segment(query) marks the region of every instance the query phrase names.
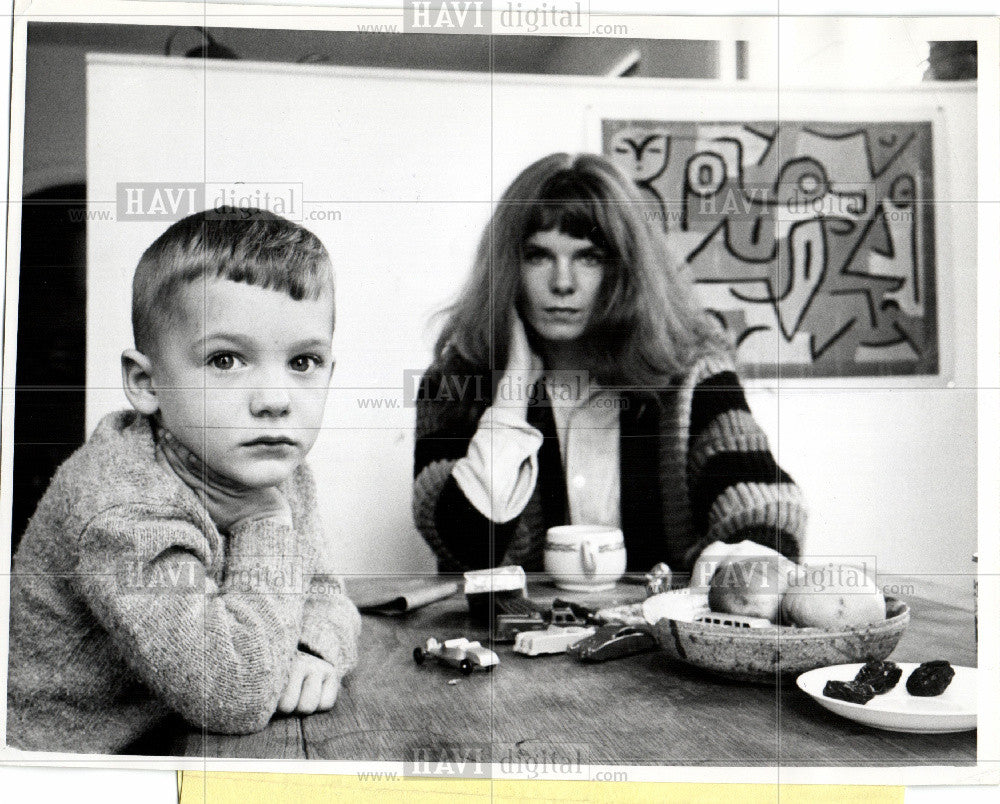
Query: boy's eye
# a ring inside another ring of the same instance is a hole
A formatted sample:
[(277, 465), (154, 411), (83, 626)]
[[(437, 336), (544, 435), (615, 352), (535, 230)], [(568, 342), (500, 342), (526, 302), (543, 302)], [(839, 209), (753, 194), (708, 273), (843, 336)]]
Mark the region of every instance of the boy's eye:
[(300, 355), (293, 358), (289, 363), (290, 368), (294, 371), (299, 372), (308, 372), (318, 367), (322, 364), (322, 360), (318, 357), (313, 355)]
[(218, 370), (225, 371), (231, 370), (237, 367), (242, 362), (235, 354), (227, 352), (213, 354), (208, 360), (208, 365)]

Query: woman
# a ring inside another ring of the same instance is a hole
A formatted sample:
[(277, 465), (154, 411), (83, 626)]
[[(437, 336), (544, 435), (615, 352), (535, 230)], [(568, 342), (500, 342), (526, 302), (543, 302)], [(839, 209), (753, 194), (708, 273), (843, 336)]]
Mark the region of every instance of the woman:
[(711, 319), (696, 305), (692, 283), (669, 258), (664, 236), (648, 218), (629, 181), (600, 156), (553, 154), (534, 163), (520, 174), (501, 199), (479, 245), (471, 277), (449, 314), (418, 393), (413, 507), (416, 525), (436, 554), (441, 572), (510, 564), (541, 571), (546, 528), (561, 524), (600, 524), (622, 527), (629, 571), (645, 571), (664, 560), (676, 571), (690, 571), (703, 550), (718, 558), (721, 544), (742, 546), (721, 552), (753, 553), (759, 544), (798, 559), (806, 515), (799, 489), (774, 461), (764, 434), (752, 417), (734, 371), (729, 348)]

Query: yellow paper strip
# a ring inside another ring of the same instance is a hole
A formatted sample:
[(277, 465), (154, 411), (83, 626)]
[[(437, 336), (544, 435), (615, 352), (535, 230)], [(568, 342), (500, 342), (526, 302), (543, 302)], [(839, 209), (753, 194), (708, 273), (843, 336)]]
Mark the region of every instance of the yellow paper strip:
[[(779, 786), (763, 784), (686, 784), (635, 782), (608, 783), (575, 781), (538, 781), (471, 779), (455, 780), (405, 777), (361, 780), (354, 776), (343, 776), (185, 771), (179, 774), (179, 804), (317, 804), (363, 802), (397, 804), (403, 794), (411, 804), (450, 802), (457, 804), (516, 804), (521, 801), (583, 804), (713, 804), (725, 800), (753, 804), (779, 804)], [(885, 786), (844, 786), (780, 785), (780, 804), (804, 804), (821, 800), (828, 804), (902, 804), (906, 788)]]

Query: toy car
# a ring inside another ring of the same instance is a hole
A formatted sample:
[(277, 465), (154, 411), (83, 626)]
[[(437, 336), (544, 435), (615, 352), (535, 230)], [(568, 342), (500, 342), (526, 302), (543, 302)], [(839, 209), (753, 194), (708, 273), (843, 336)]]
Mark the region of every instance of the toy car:
[(546, 629), (547, 625), (539, 612), (533, 611), (528, 614), (499, 614), (496, 619), (493, 641), (498, 643), (513, 642), (517, 634), (523, 631), (530, 631)]
[(628, 625), (610, 624), (601, 627), (591, 636), (580, 641), (567, 648), (567, 653), (582, 661), (589, 662), (598, 662), (651, 651), (658, 647), (654, 636), (647, 631)]
[(479, 641), (471, 641), (465, 638), (454, 638), (441, 642), (431, 636), (426, 642), (424, 646), (415, 648), (413, 652), (414, 661), (419, 665), (423, 663), (427, 656), (433, 656), (443, 663), (458, 668), (463, 674), (468, 675), (478, 668), (489, 671), (499, 664), (499, 659), (494, 652), (482, 646)]
[(540, 631), (527, 631), (518, 633), (515, 638), (513, 650), (524, 655), (533, 656), (544, 654), (564, 653), (569, 646), (585, 638), (594, 634), (596, 628), (575, 626), (567, 627), (557, 627), (551, 626), (547, 629)]
[(548, 617), (550, 625), (563, 627), (572, 626), (585, 626), (593, 612), (586, 607), (566, 601), (555, 599), (552, 604)]
[(765, 618), (734, 614), (712, 613), (697, 616), (694, 622), (740, 628), (766, 628), (771, 627), (775, 624)]

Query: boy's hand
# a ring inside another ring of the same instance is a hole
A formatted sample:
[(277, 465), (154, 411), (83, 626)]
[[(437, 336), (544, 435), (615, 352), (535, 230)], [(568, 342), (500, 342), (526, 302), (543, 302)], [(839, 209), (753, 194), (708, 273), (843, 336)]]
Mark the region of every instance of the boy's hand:
[(284, 714), (308, 715), (320, 711), (327, 711), (334, 706), (339, 692), (340, 676), (332, 665), (317, 657), (298, 651), (292, 662), (287, 682), (278, 703), (277, 711)]
[(196, 455), (165, 429), (158, 432), (156, 452), (158, 461), (165, 462), (174, 473), (197, 494), (212, 519), (221, 530), (231, 531), (238, 523), (268, 518), (276, 519), (291, 528), (292, 522), (290, 508), (286, 499), (276, 487), (253, 488), (245, 486), (221, 475), (210, 468)]

